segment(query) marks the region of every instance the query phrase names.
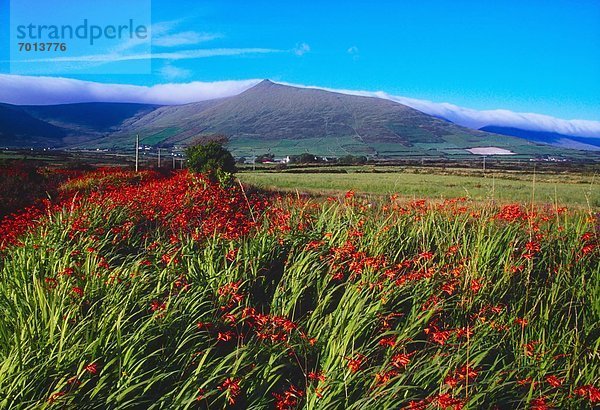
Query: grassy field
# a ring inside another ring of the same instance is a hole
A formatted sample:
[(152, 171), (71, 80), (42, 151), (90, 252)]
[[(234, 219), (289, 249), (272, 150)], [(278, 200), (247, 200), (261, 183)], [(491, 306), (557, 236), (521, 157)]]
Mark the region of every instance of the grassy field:
[(474, 200), (495, 200), (501, 202), (531, 202), (595, 207), (600, 207), (600, 179), (592, 175), (581, 175), (573, 174), (567, 175), (545, 174), (536, 175), (513, 172), (496, 172), (483, 176), (475, 176), (473, 171), (465, 171), (460, 174), (455, 171), (450, 175), (442, 175), (445, 171), (430, 170), (420, 174), (410, 170), (395, 172), (375, 173), (369, 172), (325, 173), (243, 172), (239, 174), (240, 180), (260, 187), (285, 191), (295, 191), (327, 194), (351, 190), (371, 194), (398, 194), (404, 197), (448, 198), (457, 197), (467, 197)]
[[(600, 250), (596, 231), (599, 219), (586, 210), (541, 208), (513, 204), (502, 206), (465, 200), (436, 201), (389, 198), (374, 203), (349, 193), (330, 198), (265, 193), (235, 184), (220, 185), (184, 171), (173, 173), (105, 169), (73, 174), (58, 187), (60, 194), (42, 208), (28, 208), (0, 222), (0, 409), (323, 409), (377, 410), (382, 409), (438, 410), (483, 409), (594, 409), (600, 404)], [(366, 175), (365, 185), (380, 175)]]

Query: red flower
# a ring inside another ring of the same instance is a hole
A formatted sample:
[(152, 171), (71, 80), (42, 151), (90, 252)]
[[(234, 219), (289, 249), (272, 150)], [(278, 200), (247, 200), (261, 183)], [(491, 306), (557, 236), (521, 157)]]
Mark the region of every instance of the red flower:
[(539, 398), (537, 399), (533, 399), (530, 404), (531, 405), (530, 409), (533, 410), (550, 410), (551, 408), (547, 402), (546, 403), (546, 398)]
[(84, 295), (84, 290), (79, 287), (73, 287), (72, 289), (73, 293), (74, 293), (79, 297), (83, 297)]
[(218, 332), (217, 339), (219, 341), (226, 341), (224, 342), (230, 341), (233, 337), (234, 335), (232, 331), (228, 331), (224, 332)]
[(476, 280), (471, 280), (471, 284), (470, 286), (471, 290), (475, 293), (477, 293), (483, 286), (481, 283)]
[(355, 373), (360, 370), (363, 364), (366, 360), (365, 356), (361, 354), (358, 354), (351, 358), (346, 357), (347, 362), (348, 361), (347, 365), (351, 372)]
[(51, 394), (47, 401), (51, 404), (55, 402), (61, 397), (67, 394), (65, 393), (67, 392), (62, 391)]
[(235, 401), (241, 390), (239, 385), (240, 379), (227, 378), (222, 384), (218, 386), (218, 389), (226, 392), (228, 402), (232, 405), (235, 404)]
[(52, 278), (44, 278), (45, 282), (50, 290), (54, 289), (58, 286), (58, 282), (56, 279)]
[(477, 377), (479, 372), (475, 369), (470, 367), (468, 364), (459, 368), (450, 375), (445, 378), (444, 383), (448, 385), (453, 388), (460, 384), (472, 384)]
[(161, 302), (157, 300), (153, 300), (150, 305), (151, 310), (154, 311), (161, 311), (166, 309), (166, 304), (165, 302)]
[(528, 323), (528, 320), (524, 318), (516, 318), (514, 322), (520, 325), (524, 328)]
[(600, 403), (600, 389), (599, 389), (592, 385), (585, 385), (575, 389), (574, 392), (577, 395), (586, 398), (593, 404)]
[(394, 347), (396, 342), (396, 338), (394, 337), (386, 337), (388, 338), (383, 338), (378, 342), (379, 346), (389, 347), (392, 348)]
[(410, 360), (410, 355), (400, 353), (393, 356), (392, 357), (391, 362), (392, 366), (393, 366), (400, 369), (400, 368), (404, 368), (409, 364)]
[(418, 255), (419, 257), (420, 258), (424, 260), (429, 260), (433, 258), (434, 256), (433, 252), (425, 251)]
[(272, 393), (276, 400), (275, 405), (276, 410), (289, 410), (294, 408), (298, 406), (301, 398), (304, 397), (304, 392), (293, 385), (291, 385), (287, 390), (282, 393)]
[(554, 375), (550, 375), (546, 377), (546, 380), (551, 386), (556, 388), (561, 386), (563, 383), (563, 381), (556, 376)]
[(91, 363), (87, 365), (84, 370), (88, 372), (93, 375), (95, 375), (98, 373), (99, 369), (99, 367), (97, 363)]
[(237, 256), (238, 250), (239, 249), (232, 249), (228, 251), (226, 255), (226, 260), (230, 262), (236, 261), (235, 260)]
[(309, 380), (314, 381), (318, 381), (323, 382), (327, 379), (326, 378), (323, 372), (319, 371), (315, 372), (309, 372), (308, 377)]

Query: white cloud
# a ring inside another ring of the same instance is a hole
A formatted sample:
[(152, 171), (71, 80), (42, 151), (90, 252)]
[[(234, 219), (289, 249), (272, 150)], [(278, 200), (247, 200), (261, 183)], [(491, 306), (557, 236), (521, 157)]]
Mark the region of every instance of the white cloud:
[(150, 59), (159, 60), (177, 60), (205, 58), (219, 56), (230, 56), (248, 54), (256, 54), (275, 53), (282, 52), (281, 50), (262, 48), (216, 48), (214, 49), (203, 49), (185, 50), (173, 52), (130, 54), (111, 53), (91, 55), (58, 57), (50, 58), (42, 58), (26, 60), (19, 60), (19, 63), (60, 63), (71, 62), (94, 63), (108, 63), (125, 61), (144, 60)]
[[(236, 95), (256, 85), (261, 80), (251, 80), (208, 82), (171, 83), (149, 86), (141, 86), (99, 83), (55, 77), (36, 77), (0, 74), (0, 102), (15, 104), (53, 104), (83, 102), (133, 102), (159, 104), (181, 104)], [(472, 128), (480, 128), (487, 125), (513, 127), (537, 131), (547, 131), (576, 136), (600, 138), (600, 121), (582, 120), (578, 119), (566, 120), (536, 113), (518, 113), (507, 110), (490, 110), (482, 111), (461, 107), (447, 103), (440, 103), (392, 95), (382, 92), (330, 89), (322, 87), (308, 87), (300, 85), (288, 84), (300, 87), (320, 89), (347, 94), (383, 98), (401, 103), (431, 115), (445, 118), (458, 124)]]
[(56, 77), (36, 77), (0, 74), (0, 102), (21, 105), (31, 104), (36, 105), (58, 104), (84, 102), (129, 102), (172, 105), (188, 103), (236, 95), (256, 85), (261, 80), (250, 80), (207, 82), (169, 83), (150, 86), (144, 86), (100, 83)]
[(221, 35), (209, 33), (201, 33), (193, 31), (186, 31), (177, 33), (157, 36), (153, 36), (152, 44), (156, 46), (167, 47), (173, 47), (187, 45), (193, 45), (213, 40), (222, 37)]
[(311, 51), (311, 47), (306, 43), (301, 43), (299, 44), (298, 44), (294, 50), (293, 50), (296, 55), (301, 56)]
[(173, 65), (167, 62), (159, 71), (160, 75), (164, 78), (170, 81), (178, 79), (188, 78), (192, 73), (190, 70), (184, 69)]
[(152, 42), (154, 46), (169, 47), (173, 47), (187, 45), (193, 45), (223, 37), (221, 34), (192, 31), (185, 31), (175, 32), (176, 28), (183, 23), (183, 20), (172, 20), (155, 23), (151, 26)]
[(354, 46), (350, 46), (352, 47), (348, 48), (347, 53), (354, 55), (358, 54), (359, 52), (359, 51), (358, 47)]

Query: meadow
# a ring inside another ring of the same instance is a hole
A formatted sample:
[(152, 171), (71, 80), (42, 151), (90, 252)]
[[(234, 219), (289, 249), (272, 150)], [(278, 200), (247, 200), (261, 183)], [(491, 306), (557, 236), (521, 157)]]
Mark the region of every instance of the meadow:
[[(187, 172), (145, 171), (138, 173), (122, 169), (100, 169), (51, 175), (57, 170), (38, 170), (53, 184), (50, 197), (40, 194), (0, 221), (0, 408), (169, 409), (398, 409), (591, 409), (600, 404), (600, 222), (596, 207), (583, 206), (585, 194), (559, 190), (565, 199), (544, 201), (542, 193), (509, 203), (493, 202), (482, 190), (481, 197), (431, 195), (432, 184), (418, 175), (394, 185), (380, 175), (353, 175), (356, 188), (377, 189), (377, 197), (350, 191), (339, 193), (350, 182), (331, 178), (332, 194), (324, 196), (268, 191), (254, 185), (271, 185), (260, 178), (293, 178), (307, 187), (308, 175), (240, 174), (240, 180), (221, 185)], [(5, 184), (4, 198), (14, 195), (20, 184)], [(427, 184), (429, 191), (407, 191)], [(4, 170), (3, 179), (15, 176)]]
[(552, 204), (556, 206), (575, 206), (593, 209), (600, 207), (600, 179), (594, 174), (562, 173), (538, 173), (518, 171), (492, 170), (484, 174), (481, 170), (405, 167), (330, 167), (322, 169), (301, 169), (288, 172), (275, 172), (265, 169), (240, 173), (239, 177), (242, 181), (266, 189), (293, 192), (297, 191), (320, 195), (344, 192), (353, 189), (363, 193), (377, 195), (391, 195), (399, 193), (404, 197), (409, 199), (466, 197), (475, 201), (495, 201), (499, 203), (511, 203), (509, 202)]

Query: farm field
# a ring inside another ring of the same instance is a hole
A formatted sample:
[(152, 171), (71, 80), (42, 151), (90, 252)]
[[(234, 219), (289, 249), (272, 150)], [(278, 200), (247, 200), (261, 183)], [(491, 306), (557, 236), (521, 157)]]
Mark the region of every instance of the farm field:
[(524, 203), (528, 202), (547, 203), (566, 205), (572, 205), (594, 209), (600, 207), (600, 179), (594, 175), (537, 175), (514, 172), (493, 172), (485, 176), (480, 172), (472, 171), (459, 174), (455, 171), (428, 170), (418, 174), (411, 169), (394, 172), (366, 172), (334, 173), (321, 172), (317, 173), (271, 172), (245, 172), (238, 174), (242, 181), (264, 188), (296, 192), (308, 192), (316, 194), (326, 194), (344, 192), (352, 189), (366, 194), (387, 195), (398, 193), (407, 198), (438, 198), (467, 197), (472, 200), (483, 201), (493, 200), (503, 203), (516, 201)]
[[(85, 171), (39, 169), (34, 176), (18, 169), (1, 169), (0, 200), (18, 196), (29, 180), (40, 177), (48, 189), (4, 210), (0, 230), (0, 408), (239, 409), (592, 409), (600, 404), (600, 263), (598, 202), (593, 183), (536, 183), (535, 204), (531, 206), (532, 186), (528, 181), (496, 179), (493, 197), (482, 178), (415, 174), (332, 174), (240, 173), (239, 180), (220, 185), (184, 171), (147, 170), (137, 173), (123, 169), (103, 168)], [(327, 192), (324, 196), (263, 190), (268, 186), (286, 190), (299, 185), (303, 192)], [(450, 179), (470, 192), (450, 186)], [(357, 191), (379, 195), (366, 198)]]

